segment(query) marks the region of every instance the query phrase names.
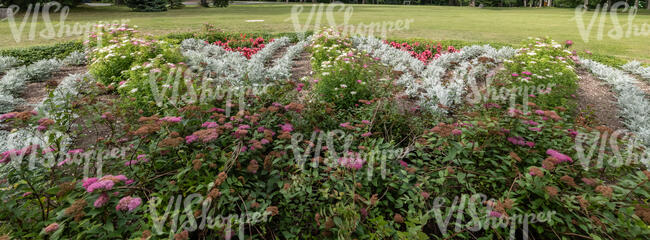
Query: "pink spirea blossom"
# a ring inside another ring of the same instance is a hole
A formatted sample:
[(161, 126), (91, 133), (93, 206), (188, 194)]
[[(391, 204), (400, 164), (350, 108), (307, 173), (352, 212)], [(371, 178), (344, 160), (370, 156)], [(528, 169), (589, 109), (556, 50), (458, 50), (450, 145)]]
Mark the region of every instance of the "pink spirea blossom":
[(502, 214), (498, 212), (494, 211), (491, 211), (489, 214), (490, 217), (496, 217), (498, 218), (502, 216)]
[(553, 149), (549, 149), (545, 152), (549, 155), (559, 160), (559, 162), (573, 162), (572, 158)]
[(17, 113), (11, 112), (12, 113), (8, 113), (0, 115), (0, 120), (11, 119), (16, 117), (17, 115)]
[(217, 128), (218, 126), (219, 125), (215, 122), (206, 122), (202, 124), (202, 127), (207, 128)]
[(43, 231), (47, 234), (51, 234), (53, 232), (57, 231), (59, 228), (60, 227), (58, 223), (53, 223), (49, 225), (44, 228)]
[(364, 137), (368, 137), (372, 135), (372, 133), (371, 132), (368, 132), (364, 133), (360, 136)]
[(198, 136), (194, 135), (188, 135), (190, 136), (186, 136), (185, 139), (187, 144), (189, 144), (197, 140), (198, 138)]
[(123, 198), (122, 198), (116, 206), (116, 210), (119, 211), (128, 211), (130, 212), (134, 210), (141, 205), (142, 202), (141, 198), (136, 197), (136, 198), (130, 197), (132, 196), (128, 196)]
[(369, 124), (372, 123), (368, 120), (362, 120), (361, 122), (364, 124)]
[(457, 135), (462, 135), (462, 130), (456, 129), (455, 129), (450, 132), (454, 135), (459, 136)]
[(109, 199), (109, 195), (106, 193), (102, 193), (96, 200), (93, 205), (95, 208), (99, 208), (104, 206), (108, 201)]
[(111, 190), (115, 184), (113, 181), (109, 180), (100, 180), (90, 185), (86, 188), (87, 192), (91, 193), (98, 189), (101, 190)]
[(294, 130), (292, 125), (290, 123), (286, 123), (284, 124), (280, 124), (281, 129), (286, 132), (290, 132)]
[(176, 117), (170, 116), (166, 116), (159, 120), (166, 122), (175, 123), (176, 123), (180, 122), (182, 119), (182, 117)]
[(338, 162), (341, 166), (355, 170), (357, 170), (361, 169), (366, 161), (366, 160), (360, 157), (362, 156), (358, 153), (351, 152), (346, 155), (346, 156), (339, 158)]

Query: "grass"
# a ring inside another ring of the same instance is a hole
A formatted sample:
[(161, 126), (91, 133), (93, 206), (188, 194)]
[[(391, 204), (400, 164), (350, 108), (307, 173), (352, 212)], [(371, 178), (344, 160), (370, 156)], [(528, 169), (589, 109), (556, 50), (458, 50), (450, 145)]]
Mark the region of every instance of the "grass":
[[(610, 17), (605, 18), (603, 36), (602, 40), (597, 39), (598, 19), (593, 28), (588, 42), (583, 41), (574, 18), (574, 9), (489, 8), (485, 9), (458, 7), (430, 6), (366, 5), (345, 5), (354, 7), (349, 23), (356, 26), (360, 23), (367, 23), (414, 19), (409, 29), (390, 32), (388, 38), (416, 38), (436, 40), (456, 40), (494, 42), (517, 44), (529, 36), (536, 37), (548, 36), (559, 41), (573, 40), (577, 49), (629, 59), (637, 59), (650, 63), (650, 12), (642, 9), (633, 21), (634, 25), (646, 29), (640, 36), (630, 36), (619, 39), (610, 38), (607, 34), (614, 26)], [(71, 9), (65, 24), (70, 25), (77, 23), (94, 23), (101, 21), (127, 20), (129, 24), (138, 26), (141, 31), (153, 34), (194, 31), (200, 30), (203, 23), (211, 23), (224, 30), (242, 32), (291, 32), (296, 31), (290, 18), (293, 5), (279, 4), (264, 4), (262, 5), (237, 5), (222, 9), (189, 6), (183, 9), (159, 13), (135, 13), (124, 7), (83, 7)], [(10, 48), (46, 44), (81, 38), (77, 36), (65, 36), (52, 39), (44, 39), (37, 36), (46, 27), (40, 17), (36, 27), (36, 37), (32, 40), (28, 39), (30, 24), (25, 25), (21, 41), (16, 42), (8, 21), (0, 21), (0, 48)], [(306, 6), (299, 18), (302, 25), (306, 22), (311, 8)], [(337, 24), (343, 24), (344, 12), (340, 11), (333, 14)], [(627, 14), (621, 13), (618, 18), (621, 24), (627, 24)], [(586, 25), (594, 13), (590, 12), (582, 17)], [(55, 25), (59, 17), (59, 13), (54, 13), (49, 15)], [(321, 26), (327, 24), (327, 17), (323, 15)], [(264, 20), (264, 22), (246, 22), (246, 20)], [(19, 14), (17, 23), (18, 27), (23, 16)]]

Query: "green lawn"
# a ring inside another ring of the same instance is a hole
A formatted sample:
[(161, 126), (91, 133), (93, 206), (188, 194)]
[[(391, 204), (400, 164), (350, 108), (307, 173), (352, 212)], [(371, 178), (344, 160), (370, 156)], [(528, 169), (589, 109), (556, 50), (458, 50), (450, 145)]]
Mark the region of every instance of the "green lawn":
[[(390, 32), (389, 38), (419, 38), (435, 40), (459, 40), (500, 42), (517, 44), (527, 37), (549, 36), (559, 41), (573, 40), (577, 49), (587, 49), (597, 53), (612, 55), (629, 59), (639, 59), (649, 62), (650, 58), (650, 15), (645, 9), (634, 19), (634, 25), (641, 27), (645, 24), (645, 35), (625, 37), (615, 40), (606, 35), (613, 28), (612, 19), (607, 17), (604, 24), (603, 40), (596, 39), (598, 28), (598, 19), (594, 25), (589, 42), (582, 41), (576, 22), (573, 9), (538, 9), (516, 8), (483, 9), (462, 7), (374, 5), (351, 5), (354, 11), (349, 23), (355, 25), (362, 23), (368, 24), (373, 22), (392, 21), (403, 19), (415, 19), (408, 30)], [(255, 31), (278, 32), (294, 32), (293, 23), (289, 19), (293, 5), (277, 4), (233, 6), (223, 9), (191, 7), (160, 13), (135, 13), (124, 7), (84, 7), (71, 9), (66, 24), (128, 19), (131, 25), (136, 25), (144, 32), (155, 34), (200, 30), (203, 23), (211, 23), (224, 30), (248, 32)], [(30, 24), (26, 25), (20, 43), (14, 40), (8, 21), (0, 21), (0, 45), (5, 48), (53, 43), (80, 37), (65, 37), (53, 39), (44, 39), (37, 37), (33, 40), (27, 40)], [(333, 15), (337, 24), (342, 24), (344, 13), (338, 12)], [(310, 8), (306, 7), (301, 16), (302, 24), (306, 21)], [(627, 14), (619, 14), (619, 21), (623, 24), (627, 23)], [(43, 19), (39, 19), (37, 33), (44, 29)], [(583, 21), (587, 24), (594, 12), (585, 14)], [(50, 19), (59, 20), (59, 14), (51, 14)], [(246, 20), (264, 20), (264, 22), (246, 22)], [(323, 16), (322, 22), (327, 24), (327, 17)], [(17, 16), (21, 21), (23, 16)]]

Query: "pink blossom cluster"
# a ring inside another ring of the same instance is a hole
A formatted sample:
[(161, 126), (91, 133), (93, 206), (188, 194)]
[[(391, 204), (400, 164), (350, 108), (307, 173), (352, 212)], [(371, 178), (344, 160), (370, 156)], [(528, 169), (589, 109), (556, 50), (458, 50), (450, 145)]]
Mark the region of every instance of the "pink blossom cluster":
[(362, 168), (366, 161), (365, 159), (361, 158), (361, 154), (352, 152), (347, 153), (345, 156), (338, 159), (338, 161), (341, 166), (355, 170), (358, 170)]
[(552, 157), (556, 158), (559, 162), (573, 162), (572, 158), (553, 149), (549, 149), (545, 152)]
[(136, 197), (127, 196), (119, 200), (118, 204), (116, 206), (116, 210), (119, 211), (126, 211), (130, 212), (134, 210), (139, 206), (141, 205), (143, 199)]
[(118, 183), (122, 181), (127, 181), (128, 179), (123, 175), (114, 176), (110, 175), (108, 175), (101, 178), (102, 179), (94, 178), (88, 178), (83, 180), (82, 185), (86, 190), (87, 192), (91, 193), (95, 191), (96, 190), (111, 190), (115, 184), (116, 183)]
[(535, 146), (535, 143), (530, 141), (526, 141), (523, 137), (515, 136), (517, 137), (508, 137), (507, 140), (513, 144), (521, 146), (526, 146), (531, 147), (531, 148)]

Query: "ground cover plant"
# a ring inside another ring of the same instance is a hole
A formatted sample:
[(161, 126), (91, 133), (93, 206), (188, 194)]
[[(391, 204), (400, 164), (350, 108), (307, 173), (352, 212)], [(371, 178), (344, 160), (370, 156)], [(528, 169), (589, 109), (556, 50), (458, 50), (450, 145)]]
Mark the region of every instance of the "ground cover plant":
[[(275, 36), (223, 32), (207, 26), (204, 32), (162, 37), (148, 36), (125, 24), (105, 28), (94, 34), (105, 36), (65, 56), (26, 63), (7, 57), (0, 58), (7, 70), (1, 81), (9, 107), (0, 108), (0, 234), (2, 238), (67, 239), (228, 239), (236, 237), (259, 239), (518, 239), (526, 237), (537, 239), (644, 239), (650, 237), (650, 183), (647, 95), (628, 72), (642, 76), (643, 66), (631, 61), (622, 70), (586, 58), (572, 48), (572, 42), (540, 38), (525, 39), (516, 46), (405, 40), (346, 35), (330, 27), (301, 38), (297, 35)], [(579, 91), (585, 74), (590, 74), (612, 86), (627, 132), (584, 120)], [(27, 108), (19, 99), (25, 95), (23, 82), (50, 82), (45, 95)], [(59, 68), (83, 65), (82, 71), (51, 81), (47, 78)]]

